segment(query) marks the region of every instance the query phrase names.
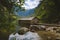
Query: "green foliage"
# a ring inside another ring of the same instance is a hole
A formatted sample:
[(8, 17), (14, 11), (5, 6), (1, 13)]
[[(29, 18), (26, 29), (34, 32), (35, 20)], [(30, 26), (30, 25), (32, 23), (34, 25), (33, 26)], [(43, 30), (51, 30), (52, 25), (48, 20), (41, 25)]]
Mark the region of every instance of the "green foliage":
[[(12, 17), (13, 16), (9, 14), (9, 12), (6, 7), (5, 7), (0, 4), (0, 31), (4, 31), (2, 32), (6, 31), (10, 31), (11, 29), (10, 30), (11, 26), (13, 28), (12, 32), (14, 29), (14, 27), (13, 29), (14, 25), (12, 22), (16, 19)], [(12, 20), (11, 21), (11, 19), (12, 19)]]
[[(20, 8), (21, 10), (21, 5), (23, 4), (19, 5), (18, 4), (17, 2), (16, 4), (8, 0), (3, 1), (5, 0), (0, 0), (0, 31), (5, 32), (13, 32), (15, 29), (16, 24), (17, 25), (16, 21), (17, 23), (17, 17), (14, 13), (14, 9), (13, 6), (16, 6)], [(21, 0), (21, 4), (23, 1), (24, 0)]]
[(59, 16), (60, 18), (60, 10), (59, 12), (60, 8), (59, 4), (60, 6), (60, 1), (58, 0), (43, 0), (40, 5), (36, 8), (36, 13), (38, 18), (42, 20), (39, 21), (46, 23), (58, 23), (60, 19)]
[[(9, 34), (15, 31), (16, 27), (14, 27), (18, 24), (16, 23), (17, 21), (17, 17), (14, 13), (14, 9), (13, 6), (16, 6), (21, 8), (20, 9), (22, 8), (20, 6), (22, 5), (16, 5), (18, 3), (15, 4), (9, 0), (0, 0), (0, 39), (3, 40), (8, 40), (8, 36), (11, 35)], [(9, 1), (10, 1), (10, 2), (9, 3)]]

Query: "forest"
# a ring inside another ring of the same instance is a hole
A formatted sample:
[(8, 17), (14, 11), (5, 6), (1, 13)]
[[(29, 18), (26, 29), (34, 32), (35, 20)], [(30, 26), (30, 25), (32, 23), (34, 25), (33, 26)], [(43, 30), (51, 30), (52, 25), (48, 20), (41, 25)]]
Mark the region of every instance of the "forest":
[[(6, 40), (7, 40), (8, 35), (16, 30), (15, 29), (15, 28), (17, 24), (16, 21), (17, 23), (17, 17), (14, 13), (14, 11), (13, 13), (14, 9), (13, 6), (17, 6), (21, 9), (22, 9), (21, 6), (22, 5), (24, 4), (24, 0), (18, 0), (21, 2), (18, 2), (22, 4), (20, 5), (19, 6), (16, 2), (15, 4), (16, 0), (12, 1), (14, 0), (0, 0), (0, 33), (1, 36), (0, 37), (1, 39), (2, 40), (2, 39), (5, 40), (2, 38), (6, 38)], [(44, 0), (40, 1), (40, 3), (36, 9), (35, 8), (35, 12), (34, 12), (37, 18), (40, 19), (40, 23), (54, 24), (59, 24), (60, 22), (60, 0)], [(1, 37), (2, 36), (1, 33), (2, 35), (3, 33), (3, 37)], [(24, 10), (24, 9), (23, 8), (23, 10)], [(18, 11), (18, 10), (17, 9), (17, 11)], [(7, 37), (5, 37), (5, 36), (6, 36)]]

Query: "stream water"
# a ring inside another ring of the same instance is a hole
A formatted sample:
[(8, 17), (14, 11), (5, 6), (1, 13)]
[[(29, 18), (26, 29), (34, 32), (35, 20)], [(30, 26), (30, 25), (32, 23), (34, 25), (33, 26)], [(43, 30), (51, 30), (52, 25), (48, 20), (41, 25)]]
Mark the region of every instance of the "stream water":
[[(29, 31), (29, 32), (27, 32), (26, 34), (23, 35), (20, 35), (17, 33), (14, 35), (12, 34), (9, 36), (9, 40), (41, 40), (41, 37), (37, 33), (33, 33)], [(14, 38), (14, 37), (16, 37)], [(15, 39), (15, 38), (17, 38)]]

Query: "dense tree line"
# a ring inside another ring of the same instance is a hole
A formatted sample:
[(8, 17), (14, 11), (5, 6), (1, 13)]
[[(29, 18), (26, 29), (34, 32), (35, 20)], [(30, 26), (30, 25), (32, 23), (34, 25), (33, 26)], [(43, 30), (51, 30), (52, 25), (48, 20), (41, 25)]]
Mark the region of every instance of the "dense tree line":
[(43, 0), (43, 2), (42, 0), (40, 4), (36, 9), (37, 17), (39, 18), (41, 22), (46, 23), (59, 23), (60, 21), (60, 0)]
[[(14, 32), (16, 27), (17, 23), (16, 24), (17, 20), (16, 21), (17, 17), (14, 13), (14, 7), (13, 6), (19, 7), (21, 10), (21, 5), (23, 4), (19, 5), (16, 3), (15, 4), (16, 0), (13, 1), (15, 2), (10, 2), (13, 0), (0, 0), (0, 39), (3, 40), (8, 40), (8, 35), (9, 37), (10, 33)], [(22, 0), (19, 1), (20, 3), (24, 1)]]
[[(14, 7), (12, 6), (16, 6), (20, 8), (21, 10), (21, 5), (23, 4), (19, 5), (16, 3), (15, 4), (16, 0), (13, 2), (11, 1), (13, 0), (0, 0), (0, 31), (4, 32), (13, 31), (15, 30), (16, 22), (17, 17), (14, 13)], [(19, 1), (20, 3), (24, 1), (22, 0)]]

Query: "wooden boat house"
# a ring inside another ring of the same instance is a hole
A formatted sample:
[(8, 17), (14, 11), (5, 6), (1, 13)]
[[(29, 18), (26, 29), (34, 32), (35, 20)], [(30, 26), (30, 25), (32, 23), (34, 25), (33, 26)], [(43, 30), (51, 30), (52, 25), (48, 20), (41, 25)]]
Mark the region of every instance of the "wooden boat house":
[(37, 17), (26, 17), (18, 19), (19, 26), (26, 27), (30, 26), (31, 25), (38, 24), (39, 20)]

